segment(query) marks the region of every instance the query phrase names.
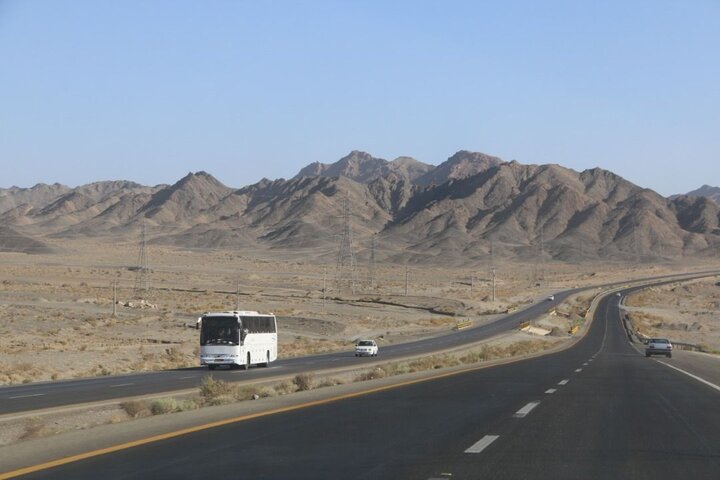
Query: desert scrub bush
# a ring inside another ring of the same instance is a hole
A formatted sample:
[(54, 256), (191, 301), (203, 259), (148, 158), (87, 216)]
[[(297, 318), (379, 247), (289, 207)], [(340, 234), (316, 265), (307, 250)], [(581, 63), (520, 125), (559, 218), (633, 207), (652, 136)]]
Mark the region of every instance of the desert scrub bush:
[(159, 415), (163, 414), (197, 409), (200, 406), (194, 400), (188, 399), (180, 400), (173, 398), (162, 398), (152, 402), (150, 405), (150, 412), (154, 415)]
[(217, 380), (212, 377), (212, 375), (207, 375), (202, 380), (200, 386), (200, 393), (204, 401), (211, 403), (216, 398), (222, 396), (228, 396), (233, 397), (236, 389), (237, 388), (222, 380)]
[(312, 374), (303, 373), (296, 375), (292, 382), (296, 385), (298, 391), (306, 391), (312, 389), (314, 385), (314, 378)]
[(236, 400), (241, 401), (255, 398), (260, 396), (261, 389), (259, 387), (252, 385), (246, 386), (236, 388), (234, 392), (234, 396)]
[(295, 383), (287, 381), (279, 383), (273, 388), (278, 395), (283, 395), (293, 393), (297, 391), (297, 387)]
[(411, 372), (428, 370), (433, 369), (438, 369), (446, 367), (455, 366), (459, 364), (459, 361), (454, 357), (447, 355), (433, 355), (413, 360), (408, 363), (409, 371)]
[(322, 381), (318, 383), (317, 387), (320, 388), (330, 387), (343, 384), (344, 382), (339, 379), (332, 377), (328, 378), (326, 378), (322, 380)]
[(130, 400), (131, 401), (121, 402), (120, 407), (132, 418), (136, 418), (140, 416), (146, 415), (149, 411), (148, 407), (146, 403), (142, 401)]
[(354, 381), (357, 382), (361, 381), (365, 381), (377, 379), (384, 378), (388, 375), (386, 371), (378, 367), (370, 371), (362, 373), (355, 377)]

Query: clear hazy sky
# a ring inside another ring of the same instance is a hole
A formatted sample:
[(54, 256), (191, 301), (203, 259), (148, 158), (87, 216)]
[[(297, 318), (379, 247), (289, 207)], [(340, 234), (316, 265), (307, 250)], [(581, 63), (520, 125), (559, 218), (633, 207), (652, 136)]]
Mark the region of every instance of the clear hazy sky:
[(720, 185), (720, 1), (584, 1), (266, 1), (0, 0), (0, 187), (58, 182), (74, 186), (98, 180), (127, 179), (146, 184), (173, 183), (189, 171), (206, 170), (231, 187), (240, 187), (267, 178), (293, 177), (301, 167), (316, 160), (330, 164), (356, 148), (389, 160), (404, 155), (437, 165), (459, 149), (479, 151), (526, 163), (556, 163), (578, 170), (599, 166), (666, 195), (691, 190), (703, 184)]

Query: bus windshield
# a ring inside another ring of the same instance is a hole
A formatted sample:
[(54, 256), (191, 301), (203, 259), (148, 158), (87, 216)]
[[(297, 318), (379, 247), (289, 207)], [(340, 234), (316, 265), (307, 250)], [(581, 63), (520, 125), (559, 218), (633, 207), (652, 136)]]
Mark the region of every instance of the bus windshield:
[(239, 344), (239, 324), (236, 317), (203, 317), (201, 327), (201, 336), (200, 341), (201, 345), (235, 345)]

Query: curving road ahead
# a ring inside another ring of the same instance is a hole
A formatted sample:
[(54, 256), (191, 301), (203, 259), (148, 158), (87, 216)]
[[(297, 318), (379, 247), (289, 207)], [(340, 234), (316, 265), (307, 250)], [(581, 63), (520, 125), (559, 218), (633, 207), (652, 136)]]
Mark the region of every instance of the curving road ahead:
[[(75, 404), (175, 391), (197, 387), (208, 371), (206, 366), (188, 369), (49, 382), (43, 382), (14, 386), (0, 387), (0, 415)], [(292, 375), (303, 372), (360, 365), (381, 360), (390, 360), (408, 356), (426, 354), (474, 343), (517, 328), (520, 323), (531, 320), (583, 289), (572, 289), (555, 294), (554, 300), (536, 303), (521, 311), (508, 315), (488, 324), (435, 337), (406, 343), (382, 347), (378, 358), (356, 358), (352, 351), (277, 360), (268, 368), (253, 368), (248, 371), (220, 369), (213, 371), (213, 377), (229, 381), (259, 380), (282, 375)]]
[(491, 478), (514, 479), (672, 479), (681, 478), (716, 479), (720, 470), (720, 388), (700, 381), (666, 365), (674, 360), (647, 359), (629, 341), (620, 319), (617, 295), (602, 299), (588, 334), (570, 349), (547, 356), (469, 372), (340, 401), (213, 428), (48, 469), (22, 477), (29, 479), (72, 479), (117, 478), (189, 479), (214, 477), (240, 479), (472, 479)]

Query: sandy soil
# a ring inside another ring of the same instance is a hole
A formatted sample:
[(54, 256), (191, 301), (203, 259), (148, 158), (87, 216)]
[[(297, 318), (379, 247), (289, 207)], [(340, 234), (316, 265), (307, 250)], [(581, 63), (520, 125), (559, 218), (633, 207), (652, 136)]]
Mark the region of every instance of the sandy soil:
[(635, 328), (647, 336), (668, 338), (673, 342), (679, 342), (702, 346), (704, 350), (720, 352), (720, 282), (717, 278), (707, 279), (652, 288), (631, 296), (626, 300), (626, 307)]
[[(419, 266), (406, 267), (397, 265), (376, 265), (375, 285), (367, 285), (368, 270), (358, 267), (359, 284), (354, 294), (338, 287), (334, 282), (335, 266), (263, 252), (207, 250), (190, 250), (153, 246), (148, 247), (150, 290), (141, 292), (142, 302), (132, 294), (136, 278), (137, 246), (130, 243), (106, 244), (83, 240), (58, 242), (54, 247), (63, 253), (42, 255), (0, 254), (0, 384), (16, 383), (191, 366), (198, 365), (198, 332), (192, 327), (201, 312), (240, 309), (275, 313), (279, 319), (280, 355), (285, 357), (327, 351), (349, 349), (358, 337), (373, 337), (386, 345), (448, 332), (459, 320), (472, 319), (476, 324), (491, 321), (504, 312), (542, 299), (549, 293), (569, 287), (687, 271), (701, 265), (671, 266), (580, 265), (546, 264), (541, 275), (537, 266), (497, 262), (496, 301), (492, 301), (491, 265), (481, 270)], [(562, 330), (577, 312), (559, 310), (558, 315), (544, 320), (547, 327)], [(113, 314), (113, 284), (117, 284), (117, 303)], [(327, 289), (323, 302), (323, 283)]]

